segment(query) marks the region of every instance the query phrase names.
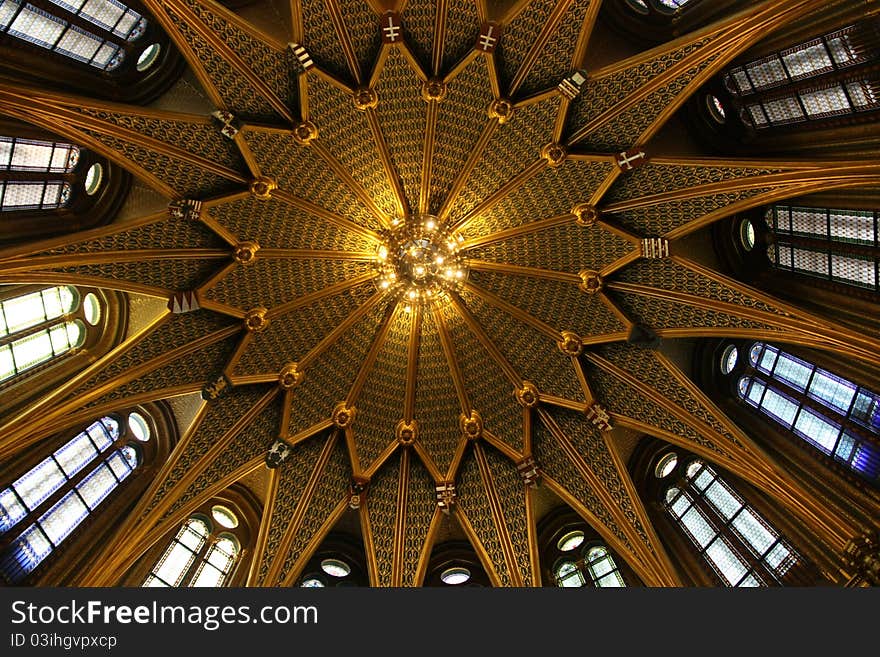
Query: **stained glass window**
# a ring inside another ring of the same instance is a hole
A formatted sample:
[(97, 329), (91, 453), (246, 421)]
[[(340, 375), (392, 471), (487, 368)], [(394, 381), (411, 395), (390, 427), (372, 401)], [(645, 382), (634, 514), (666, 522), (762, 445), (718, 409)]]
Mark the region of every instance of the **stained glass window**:
[(700, 553), (726, 585), (740, 587), (767, 586), (770, 582), (764, 580), (769, 576), (775, 584), (798, 560), (796, 553), (762, 517), (753, 509), (709, 466), (700, 461), (693, 461), (688, 467), (682, 482), (666, 490), (665, 501), (667, 509)]
[[(124, 43), (138, 39), (146, 31), (147, 21), (143, 16), (116, 0), (49, 0), (54, 6), (51, 12), (37, 7), (23, 0), (0, 0), (0, 32), (33, 44), (73, 60), (85, 63), (105, 71), (111, 71), (119, 67), (125, 57)], [(78, 17), (91, 25), (94, 29), (84, 29), (71, 23), (71, 17)]]
[(880, 436), (880, 395), (838, 375), (772, 345), (758, 342), (752, 345), (749, 352), (750, 370), (738, 381), (739, 398), (745, 403), (804, 441), (864, 477), (875, 482), (880, 478), (880, 450), (873, 442), (872, 436)]
[(626, 587), (625, 582), (609, 550), (603, 545), (597, 545), (593, 544), (579, 553), (559, 559), (554, 566), (554, 574), (557, 587), (583, 587), (588, 583), (595, 587), (605, 588), (614, 587)]
[[(240, 552), (239, 543), (235, 537), (226, 533), (215, 536), (212, 532), (211, 522), (207, 519), (197, 516), (186, 521), (143, 583), (143, 587), (219, 587), (224, 585), (232, 572)], [(238, 522), (231, 510), (223, 506), (226, 513)]]
[(792, 82), (810, 78), (835, 70), (844, 69), (865, 62), (868, 58), (866, 51), (857, 47), (854, 42), (854, 36), (858, 28), (854, 25), (794, 46), (779, 52), (731, 69), (724, 76), (725, 84), (731, 92), (737, 95), (746, 95), (788, 84)]
[(69, 286), (56, 286), (10, 298), (0, 301), (0, 383), (61, 356), (82, 345), (86, 336), (86, 324), (75, 315), (80, 313), (80, 296), (76, 288)]
[(880, 291), (880, 243), (878, 239), (878, 213), (872, 210), (853, 210), (777, 205), (768, 209), (765, 216), (766, 225), (774, 236), (774, 241), (767, 248), (768, 258), (775, 267), (848, 285)]
[(0, 492), (0, 535), (13, 530), (29, 517), (33, 520), (0, 554), (0, 576), (10, 583), (17, 583), (30, 573), (64, 541), (139, 465), (138, 452), (130, 444), (114, 447), (120, 436), (119, 422), (111, 417), (103, 417), (86, 428)]

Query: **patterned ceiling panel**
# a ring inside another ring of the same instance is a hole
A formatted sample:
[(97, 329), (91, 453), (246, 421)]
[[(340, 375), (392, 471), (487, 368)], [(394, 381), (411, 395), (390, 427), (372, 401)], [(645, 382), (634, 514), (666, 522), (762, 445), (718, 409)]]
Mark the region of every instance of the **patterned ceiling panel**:
[(433, 313), (423, 313), (419, 344), (416, 394), (414, 415), (419, 424), (419, 440), (439, 469), (444, 474), (448, 471), (457, 447), (462, 439), (462, 433), (459, 424), (459, 417), (462, 412), (458, 399), (452, 374)]
[(290, 427), (302, 429), (312, 426), (320, 421), (330, 417), (336, 404), (345, 400), (363, 363), (387, 308), (387, 303), (379, 303), (337, 341), (323, 352), (307, 370), (305, 380), (294, 392), (291, 408)]
[(666, 259), (641, 259), (620, 270), (614, 275), (617, 281), (677, 291), (708, 299), (712, 299), (741, 306), (759, 311), (785, 316), (785, 311), (767, 302), (752, 297), (730, 285), (726, 285), (680, 263)]
[(554, 98), (514, 110), (513, 118), (498, 128), (481, 154), (481, 158), (469, 177), (450, 212), (450, 219), (456, 221), (462, 219), (477, 205), (531, 164), (539, 160), (541, 147), (552, 141), (553, 128), (559, 105), (559, 98)]
[[(378, 586), (394, 586), (394, 550), (398, 527), (404, 527), (404, 540), (401, 569), (401, 586), (417, 586), (416, 573), (420, 555), (426, 541), (431, 523), (437, 509), (434, 491), (434, 482), (428, 473), (411, 451), (406, 458), (399, 450), (380, 470), (371, 482), (367, 498), (369, 522), (377, 565)], [(407, 478), (403, 492), (405, 504), (398, 499), (402, 475)], [(404, 509), (403, 519), (398, 516), (399, 505)], [(400, 463), (405, 460), (406, 466)]]
[(481, 415), (485, 428), (518, 452), (523, 452), (523, 427), (522, 408), (518, 403), (514, 395), (514, 384), (506, 378), (498, 363), (466, 325), (461, 316), (451, 310), (445, 313), (445, 319), (455, 347), (456, 357), (466, 391), (473, 409)]
[[(269, 401), (257, 415), (243, 429), (232, 437), (227, 449), (224, 449), (219, 458), (213, 459), (200, 473), (197, 479), (184, 490), (165, 513), (166, 517), (201, 494), (216, 482), (228, 476), (249, 462), (265, 454), (267, 444), (271, 444), (278, 435), (281, 417), (281, 407), (276, 398)], [(248, 388), (238, 389), (234, 392), (243, 398), (241, 408), (247, 403), (244, 398), (253, 399), (253, 409), (271, 388), (267, 386), (253, 386)], [(211, 428), (205, 426), (205, 422), (213, 422), (223, 427), (216, 414), (212, 416), (210, 409), (203, 422), (199, 434), (203, 431), (211, 438)], [(194, 451), (198, 457), (200, 449), (203, 455), (213, 444), (209, 442), (202, 442), (200, 446), (188, 445), (188, 451)], [(181, 471), (185, 472), (190, 468), (181, 466)], [(175, 477), (173, 472), (168, 479)]]
[(375, 241), (358, 233), (350, 232), (331, 223), (326, 219), (298, 209), (279, 199), (260, 200), (249, 197), (209, 208), (209, 214), (225, 228), (231, 231), (242, 241), (252, 240), (263, 246), (286, 249), (334, 250), (362, 252), (375, 250), (378, 245)]
[[(598, 530), (603, 529), (615, 538), (622, 551), (633, 552), (632, 542), (612, 511), (601, 501), (596, 492), (566, 455), (559, 443), (559, 439), (550, 432), (543, 422), (536, 421), (533, 428), (533, 449), (535, 461), (546, 475), (560, 485), (597, 519), (601, 526), (593, 527)], [(581, 430), (586, 432), (592, 430), (584, 420)]]
[(482, 271), (472, 271), (469, 276), (471, 281), (560, 331), (569, 330), (584, 336), (613, 334), (628, 330), (619, 318), (596, 296), (585, 294), (574, 284), (544, 279)]
[(637, 248), (632, 242), (599, 227), (584, 227), (576, 224), (573, 219), (569, 223), (549, 227), (523, 235), (516, 236), (467, 250), (468, 258), (573, 273), (586, 269), (601, 270)]
[(569, 213), (574, 206), (585, 201), (606, 177), (612, 172), (613, 164), (605, 162), (578, 161), (568, 161), (558, 168), (545, 168), (526, 184), (513, 191), (486, 212), (479, 215), (464, 231), (468, 237), (491, 234), (498, 231), (516, 227), (533, 221)]
[[(354, 178), (370, 195), (374, 202), (388, 214), (394, 214), (395, 206), (393, 191), (386, 176), (367, 118), (366, 112), (356, 109), (351, 96), (316, 76), (311, 76), (308, 85), (309, 119), (318, 126), (320, 142), (326, 146), (337, 160), (352, 174)], [(363, 148), (351, 149), (351, 142), (362, 144)], [(371, 228), (379, 227), (374, 224)]]
[(421, 96), (422, 83), (405, 58), (397, 48), (393, 48), (389, 54), (375, 88), (379, 101), (375, 110), (393, 163), (402, 183), (410, 210), (415, 212), (419, 206), (421, 175), (424, 146), (424, 133), (428, 108), (428, 104)]
[(62, 246), (37, 253), (33, 256), (92, 253), (106, 251), (121, 251), (141, 249), (175, 249), (185, 245), (190, 248), (200, 248), (213, 249), (228, 248), (226, 243), (212, 231), (199, 222), (167, 216), (137, 227), (127, 229), (123, 226), (116, 227), (115, 232), (105, 236), (66, 244)]
[[(301, 568), (307, 556), (305, 551), (307, 546), (321, 530), (332, 512), (346, 496), (348, 487), (351, 466), (341, 440), (336, 445), (329, 457), (325, 467), (321, 470), (314, 493), (309, 497), (300, 499), (297, 512), (302, 512), (302, 518), (293, 535), (293, 540), (285, 554), (277, 554), (276, 559), (283, 559), (278, 575), (273, 585), (281, 585), (288, 578), (294, 578), (300, 574), (294, 568), (298, 560)], [(299, 507), (307, 505), (303, 513)], [(266, 582), (268, 586), (273, 582)]]
[[(568, 111), (567, 134), (572, 135), (581, 130), (587, 123), (619, 103), (627, 100), (630, 95), (638, 92), (645, 82), (665, 73), (688, 56), (696, 52), (711, 42), (709, 37), (691, 41), (676, 48), (660, 50), (639, 63), (587, 82), (580, 94), (571, 104)], [(694, 77), (685, 75), (682, 79), (686, 83)], [(630, 135), (634, 140), (639, 133)], [(633, 145), (633, 141), (625, 147)], [(639, 105), (644, 110), (648, 108)]]
[(255, 306), (262, 306), (270, 309), (368, 272), (371, 268), (370, 263), (345, 260), (258, 258), (252, 264), (236, 267), (205, 295), (210, 298), (245, 310)]
[(270, 321), (267, 328), (254, 337), (255, 348), (246, 350), (235, 371), (235, 375), (246, 375), (278, 373), (287, 362), (295, 362), (301, 359), (348, 316), (353, 313), (376, 292), (372, 283), (366, 283), (292, 311)]
[(235, 326), (239, 323), (227, 317), (210, 312), (195, 312), (191, 313), (168, 315), (161, 323), (135, 343), (117, 359), (85, 382), (71, 393), (70, 398), (76, 398), (118, 376), (122, 376), (136, 367), (145, 365), (154, 359), (159, 358), (169, 350), (186, 346), (198, 339), (224, 329)]
[(494, 97), (489, 82), (486, 59), (478, 56), (448, 84), (447, 95), (439, 105), (432, 165), (430, 208), (432, 213), (437, 213), (471, 153), (472, 148), (489, 122), (488, 109)]
[(528, 522), (525, 510), (525, 486), (514, 465), (495, 450), (478, 443), (469, 450), (459, 471), (457, 513), (463, 513), (474, 530), (481, 546), (486, 552), (503, 586), (531, 586), (531, 580), (528, 537)]
[(250, 148), (255, 154), (263, 175), (272, 178), (282, 189), (338, 215), (366, 227), (375, 226), (375, 218), (364, 208), (355, 195), (334, 173), (325, 160), (313, 148), (297, 145), (292, 135), (280, 136), (274, 133), (244, 130), (243, 134)]
[(540, 392), (575, 401), (583, 401), (583, 391), (568, 357), (560, 351), (555, 341), (531, 326), (488, 304), (476, 295), (466, 291), (460, 295), (470, 311), (515, 369), (525, 379), (535, 384)]
[[(297, 445), (279, 469), (279, 478), (278, 491), (274, 499), (273, 518), (277, 518), (269, 527), (267, 545), (257, 564), (257, 578), (260, 585), (266, 586), (275, 584), (265, 580), (273, 563), (276, 558), (284, 559), (285, 554), (279, 554), (279, 549), (293, 522), (296, 517), (295, 513), (300, 503), (307, 504), (309, 500), (304, 500), (303, 495), (319, 461), (322, 452), (328, 445), (333, 446), (337, 441), (336, 437), (323, 433)], [(322, 474), (320, 467), (317, 474)]]
[(354, 404), (358, 411), (354, 426), (358, 459), (362, 470), (368, 470), (385, 448), (396, 440), (394, 429), (397, 423), (404, 418), (404, 405), (407, 381), (407, 349), (413, 314), (401, 311), (393, 317), (383, 345), (367, 378), (362, 392)]
[(637, 168), (617, 178), (602, 199), (603, 205), (660, 194), (682, 189), (695, 187), (737, 179), (745, 179), (750, 177), (780, 173), (784, 169), (734, 166), (722, 166), (714, 164), (710, 160), (696, 161), (691, 165), (658, 163), (649, 160), (645, 165)]

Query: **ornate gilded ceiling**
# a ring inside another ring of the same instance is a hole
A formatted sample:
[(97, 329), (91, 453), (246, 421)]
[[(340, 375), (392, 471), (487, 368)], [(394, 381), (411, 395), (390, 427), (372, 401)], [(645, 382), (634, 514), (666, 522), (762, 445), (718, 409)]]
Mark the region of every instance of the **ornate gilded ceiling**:
[[(877, 164), (843, 161), (747, 161), (669, 156), (652, 148), (652, 137), (691, 94), (737, 54), (773, 30), (823, 5), (815, 0), (773, 0), (635, 57), (593, 68), (587, 55), (600, 3), (583, 0), (525, 0), (504, 8), (469, 0), (415, 1), (387, 7), (361, 0), (293, 0), (288, 43), (269, 36), (210, 0), (143, 0), (183, 53), (218, 113), (197, 115), (112, 104), (35, 88), (0, 86), (0, 111), (48, 128), (119, 163), (169, 200), (169, 210), (76, 235), (0, 251), (0, 283), (69, 281), (168, 299), (168, 311), (69, 382), (4, 422), (0, 453), (7, 454), (56, 430), (123, 406), (200, 391), (206, 404), (106, 553), (107, 569), (85, 576), (84, 584), (114, 583), (134, 555), (113, 545), (150, 545), (209, 497), (270, 463), (269, 490), (249, 585), (287, 585), (295, 582), (311, 553), (346, 512), (358, 516), (374, 585), (420, 584), (443, 514), (451, 511), (497, 585), (539, 585), (534, 485), (545, 486), (584, 517), (649, 585), (678, 583), (633, 486), (615, 440), (615, 428), (627, 428), (677, 443), (744, 477), (814, 524), (828, 543), (842, 547), (852, 529), (779, 473), (759, 448), (693, 384), (662, 346), (686, 337), (768, 337), (872, 359), (877, 340), (834, 328), (830, 323), (733, 281), (692, 259), (682, 240), (734, 212), (809, 192), (877, 183)], [(455, 259), (461, 275), (435, 272), (430, 294), (409, 295), (417, 269), (437, 259)], [(426, 253), (407, 255), (418, 239), (427, 240)], [(390, 267), (399, 276), (383, 287)]]

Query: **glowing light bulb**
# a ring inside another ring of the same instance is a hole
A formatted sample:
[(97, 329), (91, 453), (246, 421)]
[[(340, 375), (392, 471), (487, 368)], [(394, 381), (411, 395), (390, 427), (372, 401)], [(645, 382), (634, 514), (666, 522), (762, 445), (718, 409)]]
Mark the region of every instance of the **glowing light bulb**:
[(380, 286), (383, 289), (388, 289), (390, 285), (390, 281), (386, 279), (385, 279), (381, 281)]
[(387, 247), (383, 245), (384, 246), (380, 246), (378, 253), (378, 256), (380, 260), (386, 260), (388, 256), (388, 251)]
[(442, 255), (438, 255), (435, 259), (435, 263), (439, 265), (441, 265), (444, 263), (445, 259)]
[(408, 293), (408, 297), (411, 299), (415, 299), (417, 297), (417, 293), (416, 290), (412, 289), (410, 289)]
[(425, 226), (429, 231), (433, 231), (436, 227), (436, 223), (432, 220), (428, 220), (425, 225)]
[(425, 267), (420, 265), (417, 265), (414, 269), (414, 271), (417, 276), (421, 276), (425, 274)]
[(461, 270), (456, 270), (455, 273), (455, 277), (459, 279), (462, 279), (464, 275), (464, 272)]
[(445, 271), (445, 276), (448, 278), (452, 278), (455, 274), (455, 270), (452, 268), (447, 268)]

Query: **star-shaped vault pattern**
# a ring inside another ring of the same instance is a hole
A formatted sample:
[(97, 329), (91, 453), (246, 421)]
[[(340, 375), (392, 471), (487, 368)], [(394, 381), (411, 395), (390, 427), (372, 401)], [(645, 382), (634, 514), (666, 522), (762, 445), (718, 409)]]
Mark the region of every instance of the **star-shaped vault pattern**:
[[(854, 531), (777, 470), (762, 450), (708, 399), (661, 347), (681, 339), (705, 337), (774, 338), (870, 360), (879, 341), (841, 328), (726, 277), (690, 257), (683, 240), (715, 221), (743, 210), (809, 192), (878, 183), (878, 165), (846, 161), (762, 161), (672, 156), (652, 148), (652, 138), (694, 91), (740, 52), (782, 25), (822, 6), (815, 0), (771, 0), (629, 59), (594, 68), (587, 57), (600, 0), (530, 0), (501, 7), (479, 1), (292, 0), (288, 42), (279, 41), (209, 0), (143, 0), (183, 54), (217, 112), (199, 115), (135, 107), (1, 84), (0, 111), (47, 128), (118, 163), (168, 200), (167, 211), (0, 252), (0, 281), (85, 284), (168, 300), (167, 311), (83, 372), (7, 420), (0, 435), (0, 453), (8, 454), (57, 430), (127, 405), (201, 392), (206, 404), (105, 552), (103, 570), (85, 577), (89, 584), (110, 584), (137, 555), (115, 548), (122, 544), (148, 546), (225, 487), (270, 464), (270, 484), (248, 585), (292, 585), (320, 541), (346, 512), (358, 514), (373, 586), (419, 586), (444, 513), (451, 513), (475, 549), (494, 585), (539, 586), (534, 486), (545, 486), (586, 519), (649, 586), (679, 583), (622, 460), (615, 432), (627, 429), (664, 438), (738, 474), (820, 529), (822, 539), (840, 548)], [(436, 298), (413, 302), (398, 289), (378, 286), (377, 251), (395, 225), (428, 215), (436, 219), (438, 233), (452, 240), (469, 273), (463, 281)], [(350, 511), (353, 488), (366, 490), (356, 511)]]

